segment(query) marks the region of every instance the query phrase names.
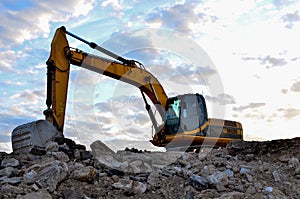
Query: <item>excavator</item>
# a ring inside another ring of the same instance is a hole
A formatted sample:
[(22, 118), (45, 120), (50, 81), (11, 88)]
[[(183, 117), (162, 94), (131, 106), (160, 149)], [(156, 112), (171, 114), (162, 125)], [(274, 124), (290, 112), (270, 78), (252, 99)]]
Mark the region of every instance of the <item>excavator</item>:
[[(37, 121), (19, 126), (12, 131), (12, 147), (14, 152), (27, 152), (34, 146), (38, 146), (43, 147), (48, 140), (55, 136), (50, 130), (54, 128), (56, 133), (63, 135), (67, 98), (70, 69), (70, 65), (75, 65), (132, 85), (138, 88), (140, 91), (155, 132), (150, 141), (154, 146), (163, 147), (167, 149), (177, 149), (194, 150), (199, 148), (204, 145), (220, 147), (226, 146), (230, 141), (243, 139), (243, 130), (241, 122), (208, 118), (206, 103), (202, 94), (187, 94), (170, 97), (168, 97), (162, 85), (155, 76), (145, 69), (145, 67), (138, 61), (126, 59), (92, 42), (87, 41), (69, 31), (63, 26), (56, 30), (51, 45), (51, 49), (49, 58), (46, 63), (47, 67), (47, 95), (46, 102), (47, 108), (44, 112), (45, 120)], [(67, 35), (74, 38), (105, 54), (113, 59), (110, 59), (87, 53), (79, 49), (70, 47), (67, 39)], [(161, 118), (162, 124), (158, 123), (150, 104), (148, 103), (149, 99), (155, 107)]]

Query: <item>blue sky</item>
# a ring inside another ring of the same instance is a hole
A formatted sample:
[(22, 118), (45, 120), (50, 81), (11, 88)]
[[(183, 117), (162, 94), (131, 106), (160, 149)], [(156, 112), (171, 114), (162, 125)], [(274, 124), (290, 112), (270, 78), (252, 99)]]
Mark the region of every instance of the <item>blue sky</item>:
[[(217, 1), (154, 1), (136, 0), (132, 1), (110, 0), (105, 1), (89, 0), (44, 1), (32, 0), (17, 1), (3, 0), (0, 4), (1, 13), (0, 38), (0, 151), (11, 151), (10, 138), (11, 132), (17, 125), (43, 118), (42, 112), (46, 108), (45, 101), (46, 61), (49, 55), (50, 45), (55, 29), (63, 25), (70, 31), (88, 40), (96, 42), (107, 48), (128, 58), (137, 59), (160, 80), (169, 95), (197, 92), (203, 94), (207, 100), (209, 116), (240, 121), (244, 126), (245, 140), (264, 140), (297, 137), (300, 131), (299, 121), (300, 117), (300, 50), (299, 46), (300, 24), (300, 2), (292, 0), (256, 1), (221, 0)], [(74, 66), (71, 70), (65, 130), (65, 135), (87, 146), (99, 138), (114, 149), (122, 149), (126, 146), (153, 149), (148, 141), (151, 137), (151, 125), (138, 89), (103, 76)], [(70, 46), (79, 48), (94, 54), (100, 54), (70, 38)]]

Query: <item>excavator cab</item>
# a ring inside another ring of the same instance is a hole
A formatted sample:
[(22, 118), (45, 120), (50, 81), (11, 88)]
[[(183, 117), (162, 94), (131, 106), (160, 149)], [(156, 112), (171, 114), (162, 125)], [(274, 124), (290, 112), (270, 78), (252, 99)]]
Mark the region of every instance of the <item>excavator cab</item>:
[(182, 95), (168, 99), (167, 104), (166, 116), (165, 127), (165, 133), (168, 135), (172, 135), (185, 132), (192, 131), (198, 129), (208, 120), (207, 115), (206, 103), (203, 96), (198, 94), (186, 94)]

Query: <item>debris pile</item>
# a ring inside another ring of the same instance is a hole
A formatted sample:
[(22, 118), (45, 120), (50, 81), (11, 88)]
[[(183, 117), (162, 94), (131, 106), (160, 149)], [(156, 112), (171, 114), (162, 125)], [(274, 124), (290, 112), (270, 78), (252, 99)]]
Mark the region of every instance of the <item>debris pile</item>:
[(131, 149), (122, 150), (115, 153), (100, 141), (94, 142), (91, 146), (92, 151), (87, 151), (84, 146), (76, 144), (70, 140), (60, 143), (51, 141), (43, 148), (33, 148), (29, 154), (14, 154), (0, 153), (0, 198), (34, 199), (39, 198), (49, 199), (110, 198), (182, 198), (190, 199), (197, 198), (226, 198), (230, 199), (249, 198), (300, 198), (300, 138), (283, 140), (276, 140), (264, 142), (232, 142), (225, 148), (202, 148), (199, 153), (191, 153), (174, 151), (164, 152), (154, 152)]

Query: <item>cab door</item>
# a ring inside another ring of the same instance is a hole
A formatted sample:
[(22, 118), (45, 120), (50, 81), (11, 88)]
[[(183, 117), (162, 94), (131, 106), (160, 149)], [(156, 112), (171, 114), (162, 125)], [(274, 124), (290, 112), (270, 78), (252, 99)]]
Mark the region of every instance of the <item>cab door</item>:
[(189, 94), (191, 95), (184, 95), (182, 99), (181, 119), (181, 128), (184, 132), (193, 130), (198, 128), (200, 123), (200, 118), (198, 100), (196, 95)]
[(198, 94), (187, 94), (182, 97), (181, 120), (181, 124), (180, 122), (181, 129), (183, 132), (190, 131), (194, 130), (200, 127), (207, 121), (208, 121), (206, 104), (203, 96)]

